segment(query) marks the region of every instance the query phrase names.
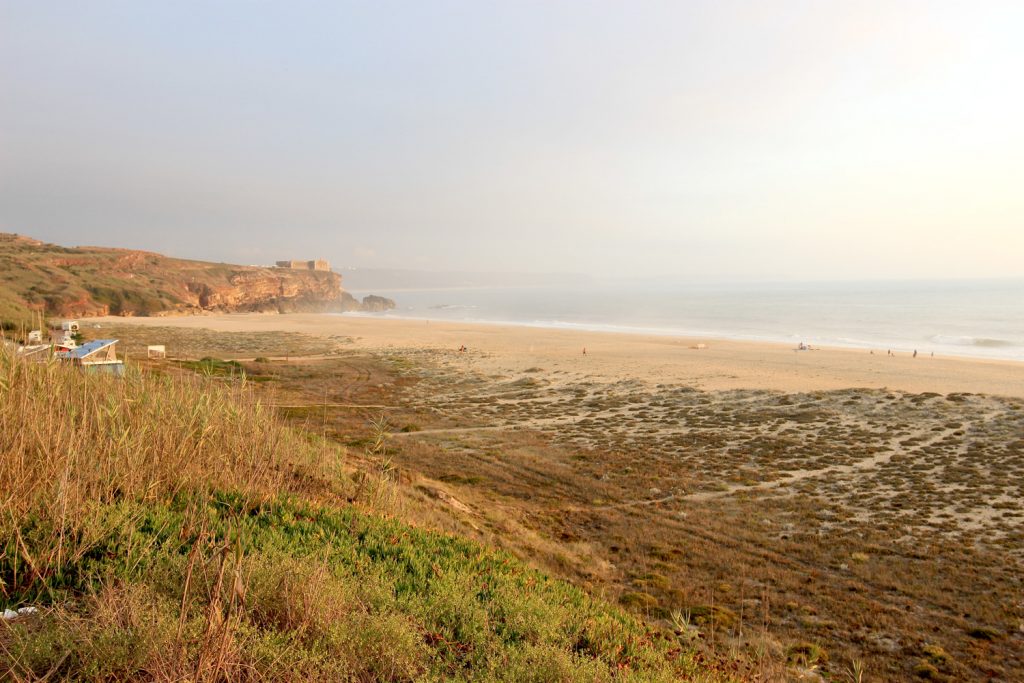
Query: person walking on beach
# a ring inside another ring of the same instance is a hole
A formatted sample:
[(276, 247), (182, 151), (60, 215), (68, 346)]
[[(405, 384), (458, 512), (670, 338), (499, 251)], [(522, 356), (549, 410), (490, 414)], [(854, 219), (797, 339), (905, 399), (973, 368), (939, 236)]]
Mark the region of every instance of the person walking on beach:
[(583, 347), (582, 354), (583, 355), (585, 356), (587, 352), (586, 351), (586, 347)]
[(916, 358), (918, 353), (916, 349), (913, 352), (913, 358)]

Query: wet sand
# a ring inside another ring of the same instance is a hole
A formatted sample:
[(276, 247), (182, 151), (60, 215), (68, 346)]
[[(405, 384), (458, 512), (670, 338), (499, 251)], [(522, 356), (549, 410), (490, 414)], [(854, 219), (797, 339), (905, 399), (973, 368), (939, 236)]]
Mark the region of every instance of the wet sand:
[(464, 362), (478, 373), (498, 375), (539, 368), (549, 375), (585, 376), (601, 382), (629, 378), (651, 383), (685, 384), (702, 390), (761, 389), (784, 391), (823, 391), (850, 388), (881, 388), (911, 392), (963, 392), (1024, 397), (1024, 363), (1018, 362), (902, 354), (890, 357), (883, 348), (875, 351), (827, 348), (799, 352), (786, 345), (698, 338), (653, 336), (514, 326), (308, 314), (270, 315), (258, 313), (185, 317), (127, 318), (101, 318), (89, 323), (125, 323), (164, 327), (203, 328), (227, 332), (289, 331), (327, 337), (341, 335), (353, 338), (354, 348), (371, 351), (408, 349), (454, 351), (464, 344), (468, 349)]

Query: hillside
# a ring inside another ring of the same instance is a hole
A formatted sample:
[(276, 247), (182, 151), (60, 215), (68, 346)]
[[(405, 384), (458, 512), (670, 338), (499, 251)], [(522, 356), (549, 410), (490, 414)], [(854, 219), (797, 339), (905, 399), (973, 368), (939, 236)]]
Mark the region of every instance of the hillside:
[(311, 312), (352, 309), (359, 306), (342, 288), (340, 275), (334, 273), (224, 264), (172, 258), (145, 251), (95, 247), (63, 247), (8, 233), (0, 233), (0, 321), (14, 322), (28, 319), (34, 310), (49, 316), (80, 317), (107, 315), (142, 316), (212, 312)]
[(149, 372), (135, 368), (122, 379), (78, 373), (57, 364), (26, 364), (0, 350), (0, 604), (8, 612), (0, 624), (0, 677), (5, 680), (382, 681), (711, 681), (731, 678), (702, 660), (692, 643), (669, 630), (648, 625), (613, 605), (479, 543), (389, 518), (398, 482), (375, 432), (364, 455), (280, 422), (243, 375), (165, 373), (171, 366)]

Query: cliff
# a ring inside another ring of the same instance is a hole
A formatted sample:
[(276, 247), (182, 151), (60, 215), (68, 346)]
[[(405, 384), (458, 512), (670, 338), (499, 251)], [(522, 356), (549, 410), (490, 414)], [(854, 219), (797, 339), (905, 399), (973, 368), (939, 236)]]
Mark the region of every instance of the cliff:
[(149, 252), (99, 247), (63, 247), (8, 233), (0, 233), (0, 320), (21, 320), (35, 311), (58, 317), (83, 317), (103, 315), (145, 316), (221, 312), (312, 312), (341, 311), (344, 297), (341, 276), (334, 272), (234, 265), (172, 258)]

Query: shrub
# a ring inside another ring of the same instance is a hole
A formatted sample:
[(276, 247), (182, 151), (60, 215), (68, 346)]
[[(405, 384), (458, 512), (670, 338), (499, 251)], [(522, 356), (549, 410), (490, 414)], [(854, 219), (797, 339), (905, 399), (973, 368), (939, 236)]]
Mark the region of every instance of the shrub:
[(648, 610), (657, 608), (658, 602), (657, 597), (641, 591), (624, 592), (620, 598), (620, 603), (626, 606), (640, 610)]
[(786, 661), (791, 665), (808, 667), (828, 661), (828, 656), (824, 649), (813, 643), (803, 642), (790, 645), (786, 650)]
[(922, 651), (929, 661), (939, 667), (948, 667), (952, 660), (948, 653), (941, 646), (933, 644), (923, 646)]
[(710, 628), (713, 622), (715, 629), (730, 630), (736, 627), (738, 623), (738, 617), (734, 611), (720, 605), (710, 606), (699, 605), (687, 607), (682, 611), (688, 616), (690, 621), (702, 628)]
[(985, 626), (976, 626), (968, 629), (967, 633), (970, 637), (981, 640), (992, 641), (997, 639), (1001, 635), (999, 631), (993, 628)]

